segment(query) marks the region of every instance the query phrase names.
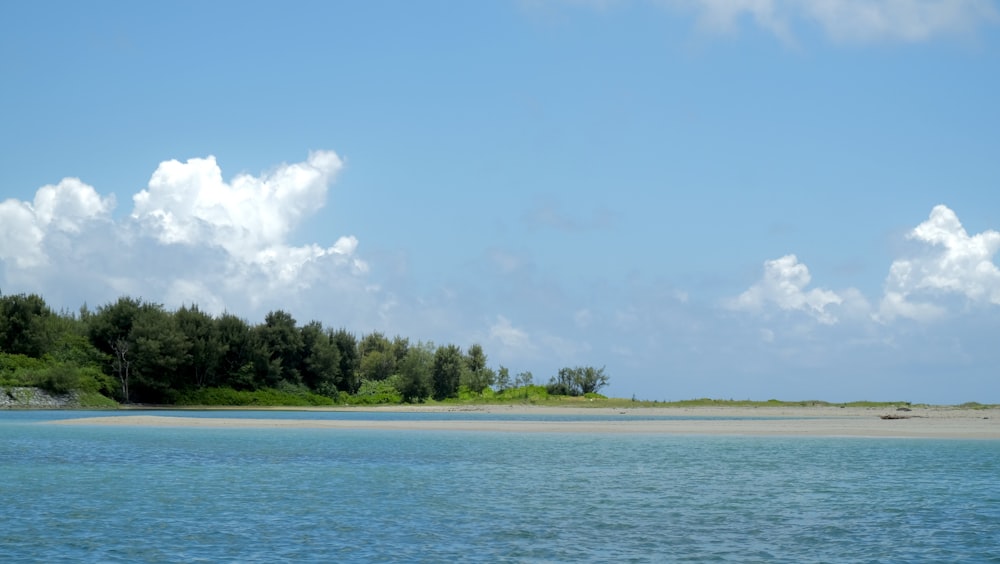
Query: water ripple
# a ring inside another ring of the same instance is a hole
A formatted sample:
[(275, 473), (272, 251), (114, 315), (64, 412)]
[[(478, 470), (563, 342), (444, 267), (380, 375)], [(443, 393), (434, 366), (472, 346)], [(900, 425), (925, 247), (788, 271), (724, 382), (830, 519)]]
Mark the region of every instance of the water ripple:
[(1000, 562), (1000, 444), (992, 441), (887, 440), (821, 438), (616, 436), (315, 430), (112, 428), (0, 425), (0, 471), (4, 475), (0, 513), (0, 562), (636, 562)]

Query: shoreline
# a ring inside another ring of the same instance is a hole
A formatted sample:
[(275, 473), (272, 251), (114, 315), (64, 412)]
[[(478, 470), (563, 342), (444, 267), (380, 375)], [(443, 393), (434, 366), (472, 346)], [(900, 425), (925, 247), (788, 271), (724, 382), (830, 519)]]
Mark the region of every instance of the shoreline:
[[(522, 405), (479, 405), (473, 406), (400, 406), (323, 409), (308, 408), (228, 409), (211, 411), (287, 411), (337, 413), (481, 413), (487, 415), (557, 415), (600, 416), (600, 420), (581, 420), (567, 421), (511, 419), (398, 420), (362, 419), (203, 418), (182, 415), (193, 410), (175, 410), (177, 415), (144, 415), (137, 412), (51, 421), (46, 424), (75, 425), (215, 428), (356, 429), (398, 431), (462, 431), (471, 432), (633, 434), (904, 438), (1000, 440), (1000, 409), (969, 409), (949, 407), (915, 407), (906, 412), (883, 408), (797, 407), (720, 407), (608, 408), (542, 407)], [(641, 417), (670, 417), (662, 419), (635, 419)]]

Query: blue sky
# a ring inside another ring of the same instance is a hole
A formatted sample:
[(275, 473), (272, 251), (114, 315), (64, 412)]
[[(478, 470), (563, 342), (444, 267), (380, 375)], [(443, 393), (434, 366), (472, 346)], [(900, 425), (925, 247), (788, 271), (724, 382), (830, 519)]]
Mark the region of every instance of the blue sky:
[(193, 302), (212, 312), (233, 311), (256, 324), (270, 309), (286, 309), (300, 321), (464, 346), (481, 342), (491, 361), (545, 380), (563, 365), (606, 365), (612, 395), (650, 399), (721, 398), (1000, 402), (1000, 274), (995, 261), (1000, 234), (1000, 8), (990, 0), (511, 1), (471, 2), (31, 2), (0, 7), (0, 292), (39, 292), (57, 310), (100, 305), (126, 294), (176, 307)]

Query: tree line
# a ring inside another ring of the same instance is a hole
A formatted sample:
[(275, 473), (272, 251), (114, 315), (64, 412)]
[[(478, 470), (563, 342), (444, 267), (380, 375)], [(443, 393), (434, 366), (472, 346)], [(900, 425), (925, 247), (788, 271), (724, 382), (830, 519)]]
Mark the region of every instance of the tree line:
[[(36, 294), (0, 295), (0, 385), (31, 384), (59, 392), (82, 390), (103, 395), (123, 403), (171, 404), (225, 402), (226, 392), (254, 392), (265, 390), (327, 398), (332, 402), (409, 403), (485, 394), (537, 387), (530, 371), (513, 374), (505, 367), (490, 368), (484, 347), (474, 343), (465, 350), (455, 344), (411, 343), (408, 338), (375, 332), (359, 336), (343, 328), (331, 329), (314, 320), (301, 326), (292, 315), (282, 309), (269, 312), (261, 323), (253, 324), (234, 314), (211, 315), (191, 304), (169, 312), (162, 305), (126, 296), (91, 311), (85, 304), (78, 313), (55, 312)], [(594, 394), (609, 383), (603, 367), (566, 367), (543, 386), (546, 394), (575, 395)]]

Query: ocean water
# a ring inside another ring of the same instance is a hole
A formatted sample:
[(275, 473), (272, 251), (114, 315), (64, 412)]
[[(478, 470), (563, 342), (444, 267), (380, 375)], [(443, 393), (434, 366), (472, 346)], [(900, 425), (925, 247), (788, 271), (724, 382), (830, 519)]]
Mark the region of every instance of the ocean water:
[[(237, 429), (62, 426), (41, 424), (45, 420), (85, 415), (71, 412), (0, 412), (0, 562), (905, 562), (1000, 562), (1000, 441), (893, 439), (486, 433), (317, 429)], [(285, 414), (281, 417), (358, 417), (354, 414)], [(365, 415), (398, 419), (406, 414)]]

